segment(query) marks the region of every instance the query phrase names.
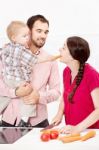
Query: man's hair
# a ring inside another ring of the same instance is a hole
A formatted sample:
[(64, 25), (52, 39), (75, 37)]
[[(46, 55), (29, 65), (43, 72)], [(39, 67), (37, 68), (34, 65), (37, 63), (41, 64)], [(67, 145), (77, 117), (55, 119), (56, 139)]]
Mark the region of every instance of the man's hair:
[(26, 24), (20, 21), (12, 21), (8, 26), (6, 32), (7, 30), (7, 35), (10, 40), (12, 41), (12, 36), (16, 35), (18, 32), (20, 28), (28, 26)]
[(49, 21), (42, 15), (33, 15), (35, 16), (31, 16), (27, 21), (27, 24), (30, 30), (31, 30), (35, 22), (39, 20), (40, 21), (44, 23), (47, 23), (49, 27)]

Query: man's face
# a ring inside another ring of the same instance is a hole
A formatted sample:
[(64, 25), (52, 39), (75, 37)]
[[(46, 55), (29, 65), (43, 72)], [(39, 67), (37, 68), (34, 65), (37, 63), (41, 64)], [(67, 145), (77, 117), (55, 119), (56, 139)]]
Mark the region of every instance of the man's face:
[(37, 47), (38, 48), (44, 47), (42, 46), (44, 45), (49, 31), (49, 27), (47, 23), (44, 23), (38, 20), (38, 21), (35, 22), (31, 31), (31, 38), (33, 45)]

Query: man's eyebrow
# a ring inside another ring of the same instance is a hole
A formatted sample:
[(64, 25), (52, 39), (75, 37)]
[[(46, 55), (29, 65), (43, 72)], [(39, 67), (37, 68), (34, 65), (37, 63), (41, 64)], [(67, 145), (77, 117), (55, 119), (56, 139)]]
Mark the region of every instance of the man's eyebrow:
[(48, 33), (49, 33), (49, 30), (44, 31)]

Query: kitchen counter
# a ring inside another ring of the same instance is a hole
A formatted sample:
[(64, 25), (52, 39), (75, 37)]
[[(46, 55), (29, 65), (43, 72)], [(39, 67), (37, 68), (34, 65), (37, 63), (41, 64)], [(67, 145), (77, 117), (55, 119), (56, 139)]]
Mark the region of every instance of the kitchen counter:
[[(83, 141), (77, 141), (70, 143), (65, 143), (65, 144), (58, 140), (51, 140), (47, 142), (43, 142), (40, 140), (40, 136), (41, 132), (39, 131), (42, 129), (38, 128), (32, 128), (34, 129), (30, 129), (29, 131), (22, 130), (23, 133), (23, 131), (26, 133), (24, 133), (25, 135), (20, 138), (12, 144), (0, 144), (0, 149), (3, 150), (21, 150), (19, 149), (26, 150), (41, 150), (39, 149), (46, 150), (53, 150), (51, 149), (60, 150), (99, 150), (99, 129), (95, 130), (96, 131), (96, 135), (95, 137), (82, 142)], [(89, 130), (87, 130), (83, 132), (82, 131), (82, 135), (86, 133)], [(10, 137), (14, 138), (16, 137), (12, 135)], [(19, 136), (19, 133), (18, 134)]]

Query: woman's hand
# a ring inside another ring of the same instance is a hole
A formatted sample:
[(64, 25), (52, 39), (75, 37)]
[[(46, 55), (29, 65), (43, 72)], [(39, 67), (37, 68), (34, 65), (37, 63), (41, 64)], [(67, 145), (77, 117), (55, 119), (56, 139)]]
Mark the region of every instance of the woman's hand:
[(58, 111), (55, 117), (53, 118), (52, 123), (56, 124), (54, 125), (59, 125), (61, 122), (63, 117), (64, 109), (64, 103), (62, 97), (59, 105)]
[(29, 95), (33, 90), (31, 84), (27, 82), (24, 82), (26, 83), (22, 83), (18, 88), (16, 88), (15, 94), (16, 92), (16, 96), (21, 97), (23, 97)]
[(37, 90), (33, 90), (30, 94), (30, 95), (24, 97), (21, 99), (25, 102), (24, 103), (29, 105), (32, 104), (37, 104), (39, 101), (40, 96), (38, 91)]
[(67, 134), (75, 134), (80, 133), (80, 132), (77, 127), (78, 126), (69, 125), (67, 125), (65, 126), (60, 129), (60, 133)]
[(56, 124), (54, 125), (59, 125), (61, 123), (63, 116), (64, 115), (60, 115), (58, 114), (52, 119), (52, 123)]

